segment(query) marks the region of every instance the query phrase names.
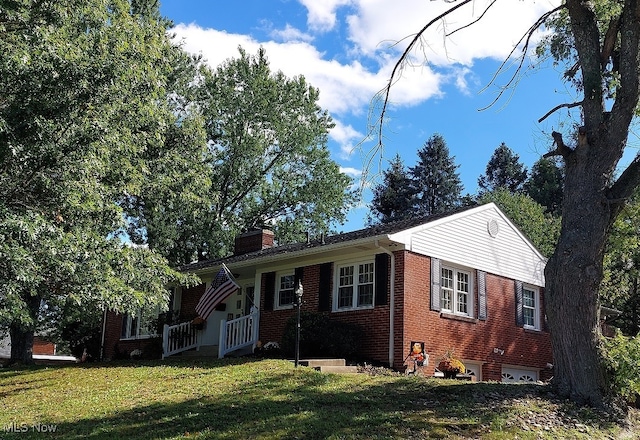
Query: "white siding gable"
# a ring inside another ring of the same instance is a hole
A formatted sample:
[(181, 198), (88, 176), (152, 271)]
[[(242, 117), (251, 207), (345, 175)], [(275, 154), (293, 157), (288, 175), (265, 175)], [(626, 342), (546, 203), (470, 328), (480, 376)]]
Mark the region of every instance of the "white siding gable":
[(409, 250), (448, 262), (492, 273), (538, 286), (544, 286), (544, 268), (546, 260), (499, 209), (495, 204), (491, 203), (440, 219), (412, 228), (390, 236), (392, 240), (404, 243)]

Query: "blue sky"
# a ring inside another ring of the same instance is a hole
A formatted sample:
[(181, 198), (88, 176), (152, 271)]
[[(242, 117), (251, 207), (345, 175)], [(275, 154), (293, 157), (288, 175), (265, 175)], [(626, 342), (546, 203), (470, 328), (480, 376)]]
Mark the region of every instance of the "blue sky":
[[(561, 82), (559, 72), (549, 63), (542, 63), (529, 55), (515, 88), (508, 90), (499, 101), (487, 110), (479, 111), (494, 100), (500, 87), (510, 80), (513, 69), (500, 76), (491, 84), (493, 75), (519, 39), (541, 14), (559, 4), (559, 0), (498, 0), (480, 22), (445, 39), (442, 34), (472, 21), (482, 13), (491, 0), (474, 0), (445, 22), (439, 22), (427, 36), (420, 52), (414, 53), (414, 62), (392, 90), (388, 121), (384, 129), (384, 150), (377, 156), (370, 174), (374, 175), (387, 166), (388, 160), (400, 152), (406, 166), (415, 165), (417, 152), (434, 132), (442, 135), (458, 165), (465, 192), (476, 193), (478, 179), (495, 149), (504, 141), (529, 168), (551, 146), (550, 131), (566, 128), (573, 122), (566, 112), (558, 112), (540, 124), (536, 121), (556, 105), (577, 100), (572, 91)], [(331, 113), (336, 125), (330, 136), (329, 146), (333, 158), (347, 174), (358, 181), (364, 168), (363, 155), (375, 146), (375, 140), (365, 141), (373, 96), (386, 84), (393, 65), (406, 45), (405, 38), (453, 4), (440, 0), (247, 0), (231, 2), (216, 2), (208, 0), (161, 0), (161, 12), (176, 24), (172, 30), (187, 52), (201, 53), (212, 66), (237, 55), (238, 45), (253, 54), (263, 45), (273, 71), (280, 70), (289, 76), (304, 75), (309, 83), (320, 90), (320, 105)], [(370, 195), (365, 192), (365, 200), (350, 212), (348, 222), (336, 229), (342, 232), (364, 227)], [(363, 150), (354, 149), (361, 142)]]

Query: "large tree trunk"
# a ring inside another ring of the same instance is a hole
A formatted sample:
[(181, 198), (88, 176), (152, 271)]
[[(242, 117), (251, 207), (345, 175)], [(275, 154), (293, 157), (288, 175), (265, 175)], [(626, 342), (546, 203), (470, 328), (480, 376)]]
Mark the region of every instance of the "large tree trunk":
[(566, 176), (563, 203), (561, 232), (557, 246), (546, 267), (546, 310), (551, 336), (554, 360), (554, 384), (561, 395), (582, 404), (603, 406), (606, 390), (606, 379), (600, 353), (600, 337), (598, 289), (603, 276), (603, 261), (608, 231), (615, 217), (605, 197), (605, 191), (609, 184), (608, 178), (611, 174), (612, 161), (604, 161), (595, 154), (596, 149), (584, 146), (566, 158)]
[(11, 324), (9, 330), (11, 342), (11, 353), (10, 364), (20, 363), (25, 364), (33, 364), (33, 345), (35, 329), (41, 301), (40, 296), (36, 296), (26, 295), (25, 301), (28, 313), (32, 323), (27, 323), (15, 322)]

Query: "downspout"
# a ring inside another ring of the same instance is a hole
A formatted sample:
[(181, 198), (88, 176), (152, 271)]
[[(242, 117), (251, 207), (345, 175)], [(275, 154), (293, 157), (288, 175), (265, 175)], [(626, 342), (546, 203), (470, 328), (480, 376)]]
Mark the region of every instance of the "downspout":
[(107, 309), (106, 306), (104, 311), (103, 318), (103, 322), (101, 339), (100, 352), (99, 357), (100, 355), (100, 360), (101, 362), (104, 358), (104, 349), (105, 339), (106, 327), (107, 313)]
[(389, 353), (388, 351), (389, 366), (393, 368), (394, 358), (394, 328), (395, 282), (395, 257), (393, 253), (386, 248), (381, 246), (376, 238), (375, 243), (376, 247), (389, 255), (391, 260), (390, 283), (390, 300), (389, 304), (390, 308), (389, 321)]

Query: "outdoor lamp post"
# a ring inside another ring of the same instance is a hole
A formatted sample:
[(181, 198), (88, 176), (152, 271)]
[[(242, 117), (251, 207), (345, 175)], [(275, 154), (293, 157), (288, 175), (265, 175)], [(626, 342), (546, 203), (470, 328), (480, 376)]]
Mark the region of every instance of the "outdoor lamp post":
[(300, 329), (302, 296), (303, 294), (303, 287), (300, 280), (295, 289), (296, 300), (297, 314), (297, 318), (295, 340), (295, 359), (294, 366), (297, 368), (299, 364), (299, 353), (300, 333)]

